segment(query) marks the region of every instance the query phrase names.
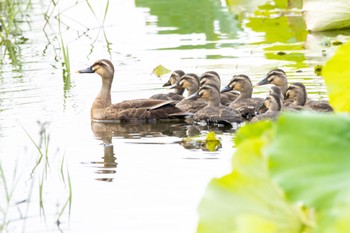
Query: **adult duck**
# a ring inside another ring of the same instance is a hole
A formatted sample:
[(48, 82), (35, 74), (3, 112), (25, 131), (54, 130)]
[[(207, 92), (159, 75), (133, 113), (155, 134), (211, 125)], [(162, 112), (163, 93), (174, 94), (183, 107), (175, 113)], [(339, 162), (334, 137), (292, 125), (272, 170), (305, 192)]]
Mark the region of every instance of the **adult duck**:
[[(175, 86), (177, 87), (173, 88), (173, 92), (156, 94), (151, 96), (150, 99), (154, 99), (171, 100), (177, 102), (181, 101), (184, 97), (183, 95), (185, 90), (184, 88), (180, 86)], [(172, 72), (168, 80), (163, 86), (164, 87), (168, 87), (173, 85), (178, 82), (183, 75), (185, 75), (185, 72), (181, 70), (176, 70)]]
[(97, 61), (89, 67), (78, 71), (78, 73), (96, 73), (102, 78), (102, 85), (99, 93), (92, 104), (91, 111), (91, 119), (94, 121), (115, 121), (119, 122), (140, 121), (149, 121), (161, 119), (169, 119), (183, 117), (187, 114), (180, 109), (176, 107), (172, 101), (149, 99), (144, 99), (126, 100), (116, 104), (112, 104), (111, 99), (111, 91), (114, 75), (114, 67), (111, 61), (104, 59), (102, 59)]

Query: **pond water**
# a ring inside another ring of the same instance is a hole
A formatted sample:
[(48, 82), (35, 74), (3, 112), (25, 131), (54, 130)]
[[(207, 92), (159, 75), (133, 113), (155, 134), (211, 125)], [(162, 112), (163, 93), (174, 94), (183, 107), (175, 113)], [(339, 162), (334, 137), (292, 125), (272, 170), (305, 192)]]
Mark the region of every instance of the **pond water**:
[[(314, 67), (323, 64), (334, 52), (337, 43), (347, 41), (348, 35), (344, 32), (322, 33), (312, 34), (307, 32), (301, 15), (301, 3), (297, 1), (237, 1), (202, 0), (194, 1), (124, 0), (102, 1), (67, 0), (53, 1), (32, 0), (27, 7), (24, 1), (14, 1), (13, 7), (19, 10), (15, 23), (11, 25), (11, 12), (4, 2), (0, 3), (1, 14), (5, 16), (2, 27), (0, 75), (0, 232), (195, 232), (198, 219), (197, 207), (209, 181), (230, 171), (231, 167), (230, 161), (234, 150), (234, 129), (210, 128), (176, 122), (164, 122), (144, 124), (97, 124), (90, 121), (90, 107), (100, 87), (100, 79), (96, 74), (88, 75), (77, 74), (73, 71), (90, 66), (96, 59), (105, 58), (112, 60), (116, 68), (112, 94), (113, 102), (129, 99), (148, 97), (154, 94), (169, 91), (161, 87), (169, 76), (156, 77), (151, 71), (160, 64), (172, 70), (181, 69), (185, 71), (200, 74), (208, 70), (215, 70), (220, 74), (223, 84), (227, 84), (233, 74), (243, 73), (249, 75), (255, 84), (271, 69), (278, 67), (287, 71), (290, 81), (301, 81), (305, 83), (311, 98), (324, 100), (327, 96), (322, 77), (315, 75)], [(221, 142), (221, 148), (213, 153), (198, 145), (183, 142), (184, 137), (204, 136), (210, 131), (215, 131)], [(71, 73), (67, 75), (62, 48), (68, 48)], [(254, 95), (264, 97), (270, 87), (255, 88)]]

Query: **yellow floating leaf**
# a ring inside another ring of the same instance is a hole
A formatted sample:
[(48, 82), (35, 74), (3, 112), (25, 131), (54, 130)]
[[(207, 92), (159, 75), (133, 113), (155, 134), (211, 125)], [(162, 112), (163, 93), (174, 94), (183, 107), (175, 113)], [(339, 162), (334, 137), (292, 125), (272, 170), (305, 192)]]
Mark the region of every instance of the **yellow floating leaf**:
[(172, 71), (168, 69), (162, 65), (158, 65), (157, 67), (153, 69), (152, 73), (159, 77), (163, 75), (171, 72)]

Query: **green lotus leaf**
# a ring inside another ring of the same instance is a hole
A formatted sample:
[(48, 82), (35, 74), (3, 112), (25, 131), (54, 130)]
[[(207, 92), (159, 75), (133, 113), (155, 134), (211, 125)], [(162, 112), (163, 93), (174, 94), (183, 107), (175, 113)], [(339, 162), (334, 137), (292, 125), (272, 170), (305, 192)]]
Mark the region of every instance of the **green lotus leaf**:
[(264, 134), (266, 133), (268, 129), (272, 128), (272, 121), (260, 121), (253, 124), (248, 124), (240, 128), (238, 132), (236, 133), (235, 142), (236, 147), (238, 147), (240, 143), (246, 141), (244, 140), (255, 138), (259, 138)]
[(350, 73), (350, 41), (345, 44), (340, 46), (337, 50), (335, 55), (329, 60), (323, 68), (322, 72), (327, 88), (329, 97), (329, 101), (335, 111), (340, 112), (350, 112), (350, 79), (349, 81)]
[(316, 223), (314, 232), (350, 232), (350, 171), (349, 167), (350, 161), (350, 116), (347, 114), (340, 114), (290, 113), (281, 115), (278, 120), (274, 139), (266, 149), (266, 152), (269, 156), (269, 168), (273, 179), (285, 192), (288, 198), (295, 203), (298, 202), (304, 203), (305, 206), (314, 210)]
[[(248, 139), (241, 141), (233, 158), (233, 172), (221, 178), (212, 180), (209, 185), (199, 207), (200, 220), (198, 226), (197, 232), (202, 233), (222, 232), (243, 233), (254, 232), (265, 233), (289, 233), (302, 232), (307, 229), (302, 212), (294, 205), (288, 202), (283, 193), (270, 179), (267, 168), (267, 163), (261, 152), (265, 142), (258, 137), (253, 137), (254, 131), (252, 131)], [(253, 127), (247, 124), (246, 129)], [(254, 124), (260, 126), (269, 124)], [(246, 136), (248, 131), (245, 131)]]

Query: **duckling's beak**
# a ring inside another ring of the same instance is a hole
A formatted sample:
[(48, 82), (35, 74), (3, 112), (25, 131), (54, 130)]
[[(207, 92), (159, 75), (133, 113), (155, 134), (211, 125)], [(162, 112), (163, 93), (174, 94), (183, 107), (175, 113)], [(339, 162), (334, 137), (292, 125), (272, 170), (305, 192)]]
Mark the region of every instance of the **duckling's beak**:
[(220, 90), (221, 93), (227, 92), (233, 90), (228, 86), (225, 87)]
[(92, 66), (89, 67), (85, 69), (79, 70), (78, 69), (77, 73), (94, 73), (95, 72), (92, 68)]
[(163, 83), (163, 87), (167, 87), (171, 85), (170, 80), (164, 84)]
[(199, 98), (200, 98), (199, 92), (198, 91), (193, 94), (185, 98), (186, 99), (191, 100), (195, 100)]
[(174, 89), (178, 87), (179, 87), (179, 83), (175, 83), (167, 88), (172, 89)]
[(258, 86), (269, 84), (269, 81), (267, 76), (266, 78), (265, 78), (255, 85)]

